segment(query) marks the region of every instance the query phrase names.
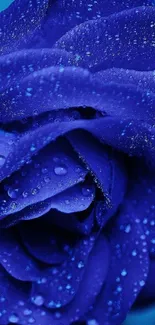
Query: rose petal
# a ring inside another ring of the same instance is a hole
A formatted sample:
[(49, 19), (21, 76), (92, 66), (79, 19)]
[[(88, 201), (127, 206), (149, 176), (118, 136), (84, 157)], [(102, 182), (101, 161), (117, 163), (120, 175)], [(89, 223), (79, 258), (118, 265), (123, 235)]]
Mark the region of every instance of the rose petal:
[(26, 301), (28, 300), (28, 296), (30, 289), (29, 283), (27, 283), (21, 282), (11, 278), (7, 273), (1, 266), (0, 269), (0, 301), (1, 305), (0, 322), (1, 325), (7, 325), (9, 321), (10, 322), (12, 323), (11, 321), (16, 319), (16, 323), (19, 322), (19, 312), (22, 305), (22, 309), (24, 305), (22, 300)]
[(155, 256), (155, 206), (154, 202), (155, 188), (155, 175), (153, 171), (150, 171), (146, 165), (141, 163), (137, 162), (136, 166), (132, 170), (130, 190), (129, 195), (131, 207), (135, 213), (137, 222), (142, 223), (144, 231), (145, 236), (148, 244), (149, 253), (153, 256)]
[(139, 299), (138, 297), (138, 301), (143, 301), (145, 300), (146, 302), (150, 300), (155, 298), (155, 285), (154, 280), (155, 264), (155, 260), (151, 258), (150, 263), (149, 271), (145, 286), (144, 287), (140, 294)]
[(95, 220), (94, 214), (94, 210), (93, 208), (91, 212), (88, 211), (88, 215), (84, 220), (80, 220), (79, 222), (77, 215), (75, 214), (66, 214), (55, 211), (51, 211), (51, 217), (49, 213), (49, 219), (51, 223), (68, 230), (74, 233), (77, 233), (85, 235), (90, 235), (93, 227), (94, 225), (94, 218)]
[(51, 274), (49, 273), (47, 279), (46, 277), (46, 282), (41, 281), (38, 283), (34, 283), (32, 289), (33, 287), (33, 294), (36, 295), (40, 294), (44, 297), (45, 305), (49, 308), (59, 308), (67, 304), (72, 300), (76, 293), (79, 287), (79, 285), (83, 277), (88, 258), (94, 244), (95, 239), (92, 235), (90, 238), (80, 240), (75, 247), (71, 252), (71, 256), (68, 259), (63, 265), (56, 268), (51, 269)]
[[(38, 1), (39, 0), (34, 0), (33, 3), (29, 2), (26, 0), (16, 0), (4, 11), (0, 12), (0, 23), (1, 21), (0, 27), (1, 31), (0, 48), (0, 53), (3, 54), (16, 50), (20, 43), (21, 39), (25, 38), (31, 34), (35, 28), (39, 26), (40, 22), (44, 16), (48, 5), (48, 0)], [(18, 29), (17, 26), (17, 20), (18, 22)]]
[(105, 17), (114, 13), (127, 9), (135, 7), (142, 6), (152, 5), (152, 0), (142, 0), (112, 1), (104, 0), (96, 1), (92, 0), (79, 2), (74, 2), (70, 0), (63, 2), (63, 0), (59, 0), (54, 2), (50, 0), (50, 6), (46, 20), (43, 22), (43, 26), (40, 33), (36, 32), (35, 35), (31, 41), (29, 46), (34, 47), (50, 47), (62, 36), (71, 29), (77, 25), (89, 20), (93, 20), (97, 19), (101, 17)]
[(99, 110), (113, 116), (119, 116), (123, 118), (131, 118), (135, 119), (135, 114), (138, 119), (144, 120), (147, 122), (155, 118), (154, 110), (155, 98), (154, 94), (144, 89), (143, 91), (135, 86), (128, 84), (103, 83), (103, 79), (97, 74), (93, 75), (88, 70), (77, 67), (61, 67), (55, 66), (40, 70), (29, 75), (5, 90), (1, 95), (1, 104), (3, 108), (3, 111), (0, 115), (0, 120), (5, 123), (40, 114), (53, 110), (64, 109), (72, 107), (88, 106)]
[[(71, 149), (67, 142), (63, 140), (61, 140), (44, 148), (33, 160), (29, 165), (25, 165), (22, 169), (14, 174), (5, 182), (1, 184), (2, 192), (1, 197), (2, 203), (0, 210), (2, 216), (17, 212), (23, 209), (27, 206), (43, 201), (63, 191), (84, 180), (86, 173), (87, 173), (81, 165), (80, 173), (76, 171), (78, 160)], [(57, 207), (61, 200), (60, 210), (64, 211), (62, 205), (66, 207), (65, 201), (69, 197), (66, 192), (66, 199), (59, 197), (56, 198), (57, 201), (51, 201), (51, 207)], [(86, 198), (88, 206), (93, 201), (93, 196), (90, 195), (90, 199)], [(35, 152), (35, 147), (32, 145), (31, 149)], [(82, 192), (77, 190), (77, 197), (79, 191), (82, 197)], [(73, 211), (77, 209), (72, 207)]]
[(129, 86), (130, 84), (136, 87), (137, 88), (138, 87), (144, 91), (147, 91), (148, 97), (150, 91), (155, 92), (155, 75), (154, 71), (141, 71), (131, 70), (119, 68), (111, 68), (113, 69), (108, 69), (101, 71), (98, 72), (94, 74), (94, 78), (99, 77), (103, 84), (104, 83), (110, 83), (121, 84), (121, 85), (125, 84)]
[[(121, 120), (120, 118), (105, 117), (92, 120), (83, 120), (67, 122), (58, 123), (48, 123), (48, 124), (29, 132), (25, 135), (21, 136), (17, 143), (17, 145), (13, 147), (14, 151), (8, 157), (5, 164), (0, 170), (0, 178), (1, 180), (8, 176), (13, 172), (18, 169), (28, 160), (42, 148), (52, 141), (68, 132), (72, 130), (79, 129), (83, 129), (88, 131), (91, 133), (101, 141), (115, 148), (131, 155), (140, 156), (144, 156), (147, 160), (153, 164), (155, 163), (154, 151), (155, 145), (155, 135), (154, 128), (147, 124), (137, 120), (134, 121), (130, 119)], [(36, 149), (34, 152), (30, 150), (33, 145)]]
[(33, 281), (38, 279), (42, 276), (42, 272), (38, 265), (37, 264), (26, 252), (18, 241), (18, 237), (16, 233), (15, 233), (13, 229), (9, 229), (1, 231), (0, 236), (0, 262), (9, 274), (15, 278), (19, 280), (26, 281)]
[(86, 167), (90, 172), (95, 180), (96, 184), (101, 190), (104, 195), (107, 202), (108, 207), (114, 211), (118, 208), (119, 204), (122, 202), (126, 188), (126, 173), (123, 161), (121, 161), (120, 156), (115, 153), (110, 149), (104, 146), (98, 141), (94, 138), (88, 133), (81, 131), (74, 131), (67, 136), (74, 148), (78, 153), (81, 160), (85, 163)]
[(47, 222), (47, 218), (43, 216), (41, 219), (29, 222), (25, 222), (19, 225), (19, 231), (23, 241), (30, 254), (42, 262), (50, 264), (60, 264), (65, 261), (68, 257), (73, 245), (74, 245), (74, 241), (69, 240), (62, 231), (54, 228), (53, 225)]
[[(72, 302), (67, 306), (63, 309), (58, 309), (53, 312), (54, 313), (50, 312), (41, 305), (41, 298), (39, 295), (39, 302), (35, 298), (32, 303), (29, 300), (29, 286), (25, 285), (20, 282), (14, 282), (1, 272), (0, 283), (1, 295), (1, 305), (3, 310), (5, 309), (7, 313), (3, 313), (0, 317), (0, 324), (4, 325), (8, 324), (9, 317), (14, 316), (18, 317), (18, 320), (21, 325), (25, 325), (25, 323), (29, 323), (36, 322), (37, 325), (60, 325), (60, 321), (65, 325), (71, 324), (70, 323), (85, 314), (89, 307), (94, 301), (100, 290), (102, 286), (105, 281), (107, 274), (109, 262), (109, 250), (107, 242), (102, 234), (95, 244), (93, 251), (88, 260), (85, 273), (82, 281), (79, 288), (78, 293)], [(104, 261), (103, 265), (101, 265), (101, 261)], [(80, 303), (80, 309), (79, 306), (79, 301)]]
[[(91, 212), (87, 218), (87, 219), (82, 222), (77, 220), (77, 217), (70, 212), (73, 211), (73, 206), (75, 211), (73, 212), (78, 212), (83, 211), (88, 208), (89, 204), (92, 203), (93, 198), (91, 193), (91, 197), (85, 197), (85, 200), (82, 196), (83, 204), (79, 205), (79, 201), (75, 206), (74, 197), (72, 202), (65, 199), (63, 206), (62, 196), (64, 200), (64, 197), (68, 192), (72, 192), (73, 188), (71, 187), (70, 191), (68, 190), (63, 192), (57, 195), (52, 198), (47, 199), (41, 202), (28, 206), (24, 209), (14, 214), (11, 214), (4, 218), (0, 219), (0, 228), (7, 228), (21, 222), (23, 220), (29, 220), (38, 218), (51, 211), (51, 222), (64, 228), (84, 234), (89, 234), (93, 226), (94, 222), (94, 211)], [(61, 206), (53, 204), (52, 206), (52, 201), (54, 202), (55, 199), (58, 203), (61, 199)], [(58, 210), (61, 210), (65, 213), (61, 213), (56, 210), (50, 210), (54, 207)], [(85, 187), (84, 186), (84, 190), (89, 188)], [(81, 191), (80, 195), (83, 192)], [(79, 186), (77, 185), (75, 188)]]
[(14, 144), (16, 141), (16, 135), (13, 133), (5, 132), (4, 130), (0, 129), (0, 168), (2, 168), (5, 164), (9, 155), (10, 155), (13, 150), (14, 146)]
[(115, 224), (113, 223), (110, 231), (111, 253), (111, 263), (105, 285), (97, 299), (90, 317), (96, 319), (97, 323), (106, 325), (119, 324), (123, 321), (141, 289), (144, 285), (148, 274), (149, 265), (149, 261), (147, 249), (147, 245), (142, 227), (141, 225), (136, 223), (136, 211), (134, 211), (130, 204), (130, 198), (122, 208), (120, 214)]
[(11, 53), (7, 55), (0, 56), (0, 82), (1, 80), (0, 90), (1, 92), (8, 88), (12, 85), (19, 83), (22, 79), (30, 74), (35, 71), (38, 71), (44, 68), (57, 65), (62, 66), (68, 66), (72, 64), (73, 59), (71, 54), (65, 51), (49, 49), (27, 49)]
[(98, 71), (106, 68), (117, 67), (140, 70), (153, 70), (155, 67), (153, 60), (155, 53), (155, 49), (154, 44), (155, 40), (155, 36), (153, 32), (155, 8), (150, 6), (151, 7), (139, 7), (129, 10), (125, 10), (119, 13), (115, 13), (107, 18), (103, 18), (88, 21), (74, 28), (59, 39), (55, 45), (55, 48), (65, 49), (67, 51), (77, 55), (79, 58), (79, 64), (81, 63), (90, 68), (93, 68), (93, 71)]

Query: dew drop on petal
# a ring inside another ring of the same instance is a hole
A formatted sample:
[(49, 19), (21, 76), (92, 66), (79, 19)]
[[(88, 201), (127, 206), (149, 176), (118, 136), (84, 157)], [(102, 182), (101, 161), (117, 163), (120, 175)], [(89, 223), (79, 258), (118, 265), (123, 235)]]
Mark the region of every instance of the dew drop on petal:
[(81, 260), (78, 264), (78, 268), (80, 269), (84, 267), (84, 264)]
[(67, 167), (64, 165), (63, 164), (55, 166), (54, 170), (55, 174), (61, 176), (62, 175), (66, 175), (67, 173)]
[(127, 274), (127, 273), (126, 269), (123, 269), (121, 273), (121, 274), (124, 278)]
[(129, 223), (125, 228), (125, 232), (128, 233), (131, 231), (131, 225)]
[(83, 186), (82, 189), (82, 194), (87, 197), (88, 196), (89, 196), (93, 193), (91, 188), (89, 187)]
[(22, 194), (22, 195), (25, 199), (28, 195), (28, 192), (24, 191)]
[(44, 302), (44, 298), (40, 295), (36, 296), (31, 298), (33, 299), (31, 299), (33, 303), (37, 306), (42, 306)]
[(47, 183), (49, 183), (51, 181), (50, 177), (46, 176), (44, 178), (44, 182)]
[(92, 320), (88, 320), (87, 325), (99, 325), (97, 321), (94, 319), (90, 319)]
[(29, 325), (30, 324), (34, 324), (35, 323), (35, 319), (32, 317), (31, 316), (28, 320)]
[(137, 255), (137, 251), (135, 250), (132, 251), (132, 256), (136, 256)]
[(12, 322), (10, 323), (16, 324), (19, 320), (19, 318), (17, 314), (13, 314), (9, 316), (9, 322)]
[(56, 312), (55, 314), (55, 318), (58, 319), (62, 318), (61, 317), (61, 313), (60, 312)]
[(17, 193), (19, 193), (19, 189), (15, 188), (17, 189), (9, 188), (7, 192), (9, 197), (13, 199), (16, 199), (17, 198), (19, 194)]
[(142, 279), (139, 283), (142, 288), (145, 284), (145, 281), (143, 280)]
[(37, 149), (36, 148), (35, 145), (31, 145), (30, 151), (33, 152)]
[(3, 166), (6, 160), (6, 157), (2, 155), (0, 155), (0, 167)]
[(47, 168), (42, 168), (42, 173), (45, 174), (49, 171), (48, 170)]
[(36, 195), (39, 191), (39, 189), (35, 188), (31, 190), (32, 195)]
[(11, 202), (10, 207), (12, 210), (16, 209), (17, 207), (17, 203), (15, 202)]
[(32, 311), (30, 309), (26, 308), (23, 312), (24, 316), (28, 316), (32, 314)]

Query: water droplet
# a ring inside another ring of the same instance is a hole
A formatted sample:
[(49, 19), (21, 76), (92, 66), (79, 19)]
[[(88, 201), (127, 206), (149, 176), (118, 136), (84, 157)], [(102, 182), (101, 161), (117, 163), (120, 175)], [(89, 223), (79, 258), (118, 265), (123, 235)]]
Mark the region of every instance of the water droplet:
[(117, 292), (121, 292), (122, 291), (122, 287), (120, 286), (117, 287)]
[(14, 323), (12, 324), (16, 324), (19, 320), (19, 318), (17, 314), (12, 314), (9, 318), (9, 322)]
[(68, 274), (67, 278), (69, 281), (72, 277), (72, 275), (70, 274)]
[(60, 158), (56, 157), (53, 157), (53, 161), (56, 162), (56, 163), (60, 161)]
[(30, 151), (33, 152), (37, 149), (36, 148), (35, 145), (31, 145)]
[(131, 225), (129, 223), (125, 228), (125, 233), (129, 233), (131, 230)]
[(6, 160), (6, 157), (2, 155), (0, 155), (0, 167), (3, 166)]
[(13, 210), (17, 208), (17, 203), (16, 202), (12, 202), (10, 205), (11, 209)]
[(57, 268), (53, 268), (52, 271), (53, 276), (54, 275), (58, 273), (58, 269)]
[(90, 321), (89, 319), (87, 324), (90, 325), (99, 325), (97, 321), (95, 319), (91, 319)]
[(55, 315), (56, 320), (57, 319), (61, 318), (61, 313), (60, 312), (56, 312)]
[(127, 273), (126, 269), (123, 269), (121, 273), (121, 274), (124, 278), (127, 274)]
[(7, 194), (8, 192), (8, 196), (13, 199), (16, 199), (18, 197), (19, 193), (19, 189), (15, 188), (17, 189), (9, 188)]
[(48, 303), (48, 307), (51, 308), (55, 306), (55, 304), (53, 300)]
[(24, 191), (22, 194), (22, 195), (25, 199), (28, 195), (28, 192)]
[(30, 317), (28, 320), (29, 323), (32, 324), (36, 321), (35, 320), (33, 317)]
[(78, 268), (80, 269), (84, 267), (84, 264), (81, 260), (78, 264)]
[(26, 308), (23, 312), (24, 316), (28, 316), (32, 314), (32, 311), (31, 310)]
[(49, 171), (48, 170), (47, 168), (42, 168), (42, 173), (45, 174)]
[(139, 281), (140, 286), (143, 287), (145, 285), (145, 281), (144, 280), (140, 280), (142, 281)]
[(137, 251), (135, 250), (132, 251), (132, 256), (136, 256), (137, 255)]
[(113, 303), (112, 300), (110, 300), (107, 302), (108, 306), (112, 306)]
[(82, 188), (82, 194), (87, 197), (88, 196), (89, 196), (93, 193), (92, 188), (84, 186)]
[(79, 166), (78, 165), (75, 169), (75, 170), (77, 173), (81, 172), (81, 167)]
[(67, 284), (66, 287), (67, 290), (70, 290), (71, 289), (71, 285), (69, 284)]
[(51, 179), (49, 178), (51, 177), (45, 176), (44, 179), (45, 183), (49, 183)]
[(35, 195), (40, 191), (36, 188), (35, 188), (31, 190), (32, 195)]
[(66, 175), (67, 173), (67, 167), (65, 165), (61, 164), (62, 165), (57, 165), (54, 169), (55, 174), (61, 176), (62, 175)]
[(37, 306), (42, 306), (44, 302), (44, 298), (40, 295), (36, 296), (31, 298), (31, 299), (33, 303)]
[(61, 287), (60, 285), (58, 288), (58, 291), (62, 291), (63, 289), (62, 285)]

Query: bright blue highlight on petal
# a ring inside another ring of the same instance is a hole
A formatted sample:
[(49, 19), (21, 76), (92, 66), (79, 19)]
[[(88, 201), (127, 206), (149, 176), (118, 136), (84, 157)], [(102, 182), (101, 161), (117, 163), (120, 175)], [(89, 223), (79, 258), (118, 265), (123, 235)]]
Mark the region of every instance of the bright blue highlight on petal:
[(0, 12), (8, 8), (10, 5), (14, 0), (4, 0), (0, 1)]

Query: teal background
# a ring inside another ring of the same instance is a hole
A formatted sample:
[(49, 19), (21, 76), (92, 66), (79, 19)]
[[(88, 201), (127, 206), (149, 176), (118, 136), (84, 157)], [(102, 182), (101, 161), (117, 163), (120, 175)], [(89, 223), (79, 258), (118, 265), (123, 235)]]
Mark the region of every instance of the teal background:
[(155, 325), (155, 305), (152, 305), (151, 307), (141, 310), (137, 310), (133, 312), (131, 312), (129, 316), (128, 316), (126, 320), (122, 325)]
[(15, 0), (0, 0), (0, 12), (9, 7), (9, 5)]

